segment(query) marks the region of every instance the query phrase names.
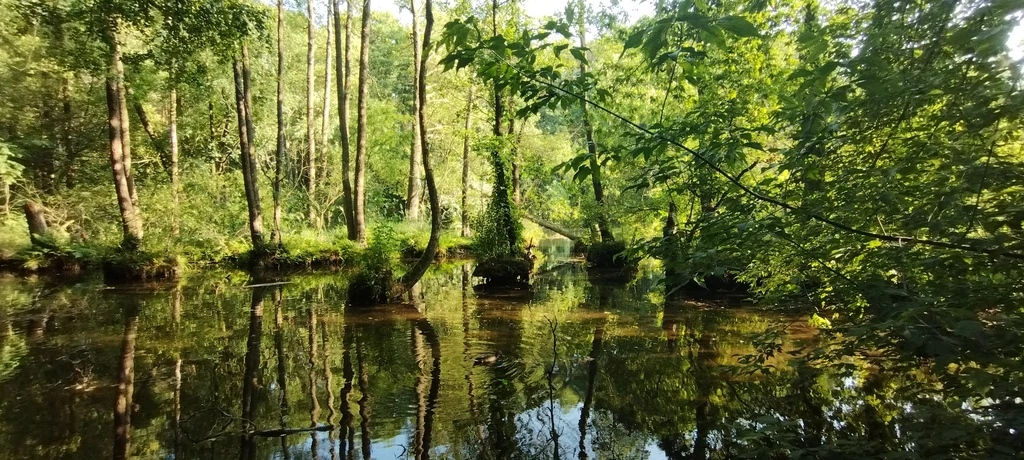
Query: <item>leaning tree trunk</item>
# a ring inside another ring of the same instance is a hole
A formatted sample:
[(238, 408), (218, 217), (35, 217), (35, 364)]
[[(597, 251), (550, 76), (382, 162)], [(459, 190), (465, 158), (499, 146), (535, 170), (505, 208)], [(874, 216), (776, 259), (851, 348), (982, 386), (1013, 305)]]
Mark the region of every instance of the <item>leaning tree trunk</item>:
[[(441, 222), (439, 198), (430, 161), (430, 152), (428, 139), (424, 132), (421, 141), (422, 160), (427, 188), (431, 214), (431, 231), (426, 249), (417, 262), (402, 279), (404, 286), (410, 287), (417, 283), (432, 263), (437, 251), (441, 229)], [(433, 25), (432, 0), (426, 0), (425, 7), (425, 25), (423, 45), (424, 50), (421, 59), (418, 77), (418, 92), (417, 117), (421, 127), (426, 127), (426, 66), (429, 55), (430, 37)]]
[(416, 7), (416, 0), (410, 0), (410, 9), (412, 16), (412, 38), (414, 65), (413, 86), (413, 110), (414, 116), (412, 124), (413, 138), (410, 156), (410, 162), (406, 206), (406, 219), (411, 220), (418, 220), (420, 216), (420, 205), (422, 190), (420, 179), (422, 166), (421, 139), (423, 135), (423, 127), (420, 123), (419, 116), (420, 95), (419, 75), (422, 71), (418, 31), (418, 21)]
[(468, 198), (468, 184), (470, 176), (470, 157), (471, 125), (474, 91), (475, 87), (471, 84), (468, 96), (464, 130), (462, 165), (461, 213), (461, 235), (464, 237), (470, 237)]
[(338, 90), (339, 124), (342, 148), (342, 158), (343, 210), (345, 217), (347, 235), (350, 240), (356, 239), (350, 167), (349, 103), (350, 62), (351, 34), (350, 22), (354, 11), (351, 0), (346, 0), (347, 11), (344, 28), (345, 39), (344, 44), (344, 53), (342, 53), (341, 22), (338, 0), (333, 0), (334, 9), (336, 60), (336, 75)]
[(278, 0), (277, 5), (277, 92), (276, 96), (277, 130), (274, 179), (273, 184), (273, 228), (271, 236), (271, 243), (276, 246), (280, 246), (282, 242), (281, 226), (282, 210), (281, 200), (282, 196), (282, 179), (284, 168), (286, 141), (283, 98), (284, 92), (284, 83), (283, 79), (284, 67), (283, 0)]
[(315, 27), (314, 23), (313, 0), (307, 0), (308, 23), (307, 56), (306, 120), (307, 136), (307, 185), (308, 219), (311, 224), (315, 224), (315, 206), (316, 172), (315, 131), (314, 124), (315, 120), (313, 99), (314, 95), (314, 37)]
[(250, 235), (254, 251), (258, 253), (265, 251), (263, 235), (262, 214), (258, 189), (255, 158), (253, 158), (254, 128), (250, 113), (251, 102), (251, 92), (248, 81), (247, 48), (243, 44), (241, 61), (236, 57), (233, 66), (235, 85), (236, 109), (238, 120), (239, 141), (243, 178), (248, 210)]
[(370, 30), (371, 0), (363, 0), (363, 6), (361, 24), (361, 41), (358, 86), (357, 129), (357, 138), (354, 185), (354, 212), (356, 241), (361, 245), (365, 245), (367, 240), (365, 221), (365, 179), (367, 136), (367, 116), (369, 64)]

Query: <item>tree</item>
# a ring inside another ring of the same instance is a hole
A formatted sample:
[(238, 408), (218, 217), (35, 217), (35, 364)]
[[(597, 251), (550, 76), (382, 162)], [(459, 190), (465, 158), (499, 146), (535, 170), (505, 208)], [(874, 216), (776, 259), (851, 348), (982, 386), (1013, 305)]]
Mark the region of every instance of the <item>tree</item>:
[(247, 47), (243, 42), (240, 56), (236, 55), (233, 62), (233, 68), (239, 143), (241, 164), (249, 218), (248, 221), (253, 251), (258, 254), (266, 251), (263, 235), (262, 212), (259, 193), (257, 165), (254, 153), (255, 131), (252, 114), (250, 75), (248, 64), (248, 51)]
[(360, 57), (358, 83), (357, 138), (356, 154), (354, 176), (354, 212), (355, 240), (362, 245), (366, 245), (365, 202), (365, 180), (367, 137), (367, 110), (369, 99), (368, 93), (371, 1), (364, 0), (363, 4), (360, 37)]
[(418, 35), (418, 20), (416, 6), (416, 0), (410, 0), (410, 10), (412, 17), (412, 36), (414, 69), (413, 76), (413, 116), (412, 127), (413, 137), (410, 155), (408, 185), (406, 200), (406, 219), (415, 221), (419, 219), (422, 190), (421, 185), (421, 175), (422, 163), (420, 138), (425, 135), (419, 119), (420, 91), (419, 74), (423, 71), (420, 58), (421, 52)]
[[(441, 231), (441, 213), (439, 196), (430, 159), (430, 144), (425, 130), (420, 138), (421, 146), (422, 162), (430, 205), (431, 219), (431, 227), (429, 239), (425, 250), (417, 262), (401, 280), (403, 285), (408, 288), (416, 284), (433, 262), (438, 248)], [(425, 0), (425, 24), (423, 45), (424, 49), (419, 66), (418, 83), (419, 89), (417, 93), (418, 99), (416, 115), (420, 126), (426, 128), (426, 112), (427, 98), (426, 71), (431, 41), (431, 34), (434, 22), (432, 0)]]
[(315, 203), (316, 180), (315, 125), (314, 104), (313, 100), (315, 95), (314, 78), (314, 39), (315, 29), (313, 0), (307, 0), (308, 31), (307, 48), (307, 75), (306, 98), (307, 166), (306, 170), (308, 210), (308, 219), (311, 225), (315, 223)]
[(285, 60), (284, 47), (284, 15), (283, 0), (278, 0), (277, 5), (277, 96), (276, 103), (277, 125), (277, 136), (275, 156), (275, 167), (273, 183), (273, 197), (274, 201), (273, 220), (274, 227), (271, 237), (271, 243), (277, 246), (282, 244), (281, 226), (282, 210), (282, 183), (284, 170), (286, 142), (286, 129), (284, 115), (284, 64)]
[(353, 194), (351, 181), (350, 164), (349, 101), (349, 94), (351, 70), (350, 60), (351, 42), (352, 37), (350, 25), (354, 10), (351, 0), (346, 0), (346, 14), (344, 28), (344, 50), (342, 54), (342, 45), (340, 11), (338, 0), (333, 0), (335, 32), (336, 62), (336, 76), (338, 89), (339, 125), (342, 148), (341, 166), (342, 172), (343, 198), (343, 210), (348, 238), (352, 240), (357, 240)]
[(474, 94), (475, 86), (471, 85), (467, 99), (463, 139), (462, 166), (461, 195), (461, 235), (464, 237), (470, 237), (469, 217), (468, 192), (470, 175), (471, 127)]
[[(324, 88), (321, 123), (321, 138), (320, 151), (323, 158), (323, 166), (320, 180), (327, 183), (328, 143), (331, 137), (330, 128), (330, 105), (331, 67), (332, 52), (331, 45), (333, 8), (333, 4), (332, 0), (328, 0), (328, 13), (326, 24)], [(318, 227), (323, 224), (322, 220), (318, 214), (315, 223)], [(319, 203), (315, 202), (315, 203), (319, 209)]]
[(131, 182), (128, 170), (129, 166), (124, 154), (124, 140), (128, 127), (123, 124), (124, 119), (121, 90), (123, 86), (119, 82), (123, 73), (123, 67), (121, 63), (120, 47), (117, 43), (117, 22), (112, 19), (105, 33), (110, 53), (110, 72), (106, 78), (106, 89), (109, 141), (109, 149), (115, 189), (121, 216), (123, 231), (123, 247), (130, 250), (137, 249), (143, 238), (143, 231), (141, 218), (135, 204), (137, 200), (133, 200)]

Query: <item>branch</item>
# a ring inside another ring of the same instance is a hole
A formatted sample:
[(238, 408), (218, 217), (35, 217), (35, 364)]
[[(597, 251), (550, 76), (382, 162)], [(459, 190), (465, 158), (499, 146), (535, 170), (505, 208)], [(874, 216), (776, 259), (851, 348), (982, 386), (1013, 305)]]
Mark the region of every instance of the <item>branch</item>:
[(507, 65), (529, 80), (580, 100), (622, 122), (640, 132), (668, 143), (688, 153), (703, 163), (754, 199), (780, 207), (796, 214), (828, 225), (837, 229), (858, 235), (899, 244), (910, 243), (955, 250), (1000, 256), (1024, 261), (1024, 254), (1015, 252), (1006, 251), (1002, 248), (982, 248), (969, 245), (904, 236), (884, 235), (852, 227), (824, 216), (811, 212), (807, 212), (793, 205), (760, 193), (741, 183), (739, 179), (729, 174), (719, 166), (696, 151), (675, 140), (648, 129), (603, 106), (583, 96), (555, 84), (527, 74), (517, 67), (505, 61)]

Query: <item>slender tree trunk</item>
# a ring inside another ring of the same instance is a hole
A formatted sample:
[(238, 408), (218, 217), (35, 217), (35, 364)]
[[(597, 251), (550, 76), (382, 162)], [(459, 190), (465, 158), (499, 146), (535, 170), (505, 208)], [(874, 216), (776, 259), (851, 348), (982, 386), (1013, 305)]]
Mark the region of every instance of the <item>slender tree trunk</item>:
[[(327, 32), (325, 46), (325, 67), (324, 89), (321, 124), (321, 135), (320, 154), (322, 158), (322, 165), (321, 182), (326, 183), (327, 179), (328, 149), (328, 144), (331, 138), (329, 126), (330, 126), (331, 75), (332, 69), (332, 27), (333, 5), (332, 0), (328, 0), (328, 8), (329, 12), (326, 24)], [(319, 213), (316, 217), (316, 223), (318, 227), (324, 225)]]
[(333, 0), (334, 4), (335, 39), (336, 55), (336, 75), (338, 90), (339, 124), (342, 148), (342, 163), (343, 209), (348, 237), (351, 241), (356, 239), (350, 166), (349, 103), (350, 73), (351, 29), (350, 25), (354, 10), (351, 0), (345, 0), (347, 9), (344, 27), (344, 52), (342, 46), (340, 10), (338, 0)]
[(172, 83), (169, 98), (169, 131), (170, 153), (170, 173), (172, 193), (172, 214), (171, 219), (172, 237), (178, 237), (180, 232), (179, 215), (180, 193), (181, 188), (179, 170), (179, 151), (177, 131), (177, 97), (176, 84)]
[(233, 68), (235, 81), (236, 105), (243, 177), (248, 209), (250, 233), (254, 251), (261, 252), (266, 251), (263, 236), (262, 213), (258, 188), (256, 166), (253, 152), (254, 134), (253, 121), (250, 114), (251, 100), (247, 61), (248, 55), (246, 46), (242, 45), (242, 59), (235, 58)]
[[(116, 460), (128, 459), (130, 455), (131, 425), (131, 413), (133, 404), (134, 382), (135, 372), (134, 363), (138, 325), (138, 305), (131, 301), (124, 308), (123, 314), (125, 318), (121, 348), (121, 359), (119, 367), (117, 390), (117, 395), (113, 417), (114, 421), (114, 446), (112, 458)], [(112, 86), (116, 88), (116, 83)]]
[(354, 211), (356, 241), (362, 245), (366, 244), (367, 235), (365, 221), (365, 179), (367, 136), (367, 108), (368, 100), (369, 58), (370, 36), (371, 0), (363, 0), (363, 4), (361, 24), (361, 41), (358, 86), (357, 131), (357, 140), (354, 179)]
[[(508, 135), (514, 138), (511, 147), (510, 155), (512, 191), (513, 202), (519, 206), (521, 199), (519, 161), (519, 142), (520, 138), (516, 135), (515, 116), (510, 116), (508, 122)], [(510, 103), (509, 111), (513, 113), (514, 109)]]
[[(441, 222), (439, 198), (430, 161), (430, 151), (428, 138), (425, 133), (421, 138), (421, 147), (422, 161), (427, 185), (431, 216), (431, 228), (430, 235), (426, 249), (417, 262), (403, 277), (403, 284), (408, 287), (415, 285), (433, 262), (438, 247), (441, 230)], [(431, 0), (426, 0), (425, 12), (426, 20), (423, 45), (424, 49), (421, 59), (418, 83), (419, 89), (418, 93), (417, 116), (421, 127), (426, 127), (426, 66), (429, 55), (430, 37), (434, 21)]]
[(24, 203), (24, 208), (26, 219), (28, 225), (31, 243), (35, 245), (43, 244), (44, 240), (49, 236), (48, 226), (45, 217), (43, 208), (33, 201), (29, 200)]
[(474, 91), (475, 87), (471, 84), (467, 101), (464, 131), (462, 162), (461, 216), (461, 235), (464, 237), (470, 237), (468, 197), (468, 193), (470, 173), (471, 121), (472, 115)]
[(420, 93), (419, 76), (422, 71), (421, 60), (421, 51), (419, 43), (418, 20), (416, 6), (416, 0), (410, 0), (410, 9), (412, 16), (412, 38), (414, 65), (413, 86), (413, 120), (412, 124), (413, 138), (411, 149), (406, 205), (406, 220), (418, 220), (420, 216), (420, 203), (422, 194), (421, 177), (422, 164), (420, 139), (423, 135), (423, 128), (419, 119)]
[(277, 121), (277, 131), (273, 193), (274, 206), (273, 213), (273, 229), (271, 237), (271, 243), (279, 248), (282, 243), (281, 225), (282, 211), (282, 182), (284, 169), (286, 141), (283, 96), (284, 92), (284, 44), (283, 21), (284, 15), (283, 0), (278, 0), (277, 5), (277, 93), (276, 97)]
[(315, 224), (315, 211), (314, 206), (316, 183), (315, 123), (314, 106), (313, 100), (315, 95), (314, 80), (314, 34), (315, 30), (313, 4), (313, 0), (307, 0), (308, 25), (307, 54), (307, 84), (306, 93), (307, 163), (307, 184), (308, 218), (311, 224)]
[(132, 204), (130, 190), (125, 172), (121, 139), (122, 135), (120, 109), (118, 98), (118, 87), (115, 77), (109, 76), (106, 82), (106, 89), (108, 116), (109, 147), (115, 190), (121, 215), (123, 234), (123, 246), (128, 249), (136, 249), (141, 242), (143, 235), (142, 223), (136, 207)]
[[(582, 103), (583, 123), (586, 139), (586, 143), (589, 159), (590, 174), (597, 208), (596, 225), (602, 241), (607, 243), (615, 240), (610, 230), (606, 214), (601, 165), (597, 155), (596, 143), (594, 137), (594, 129), (590, 119), (588, 104)], [(586, 48), (585, 27), (585, 4), (581, 1), (579, 5), (580, 9), (579, 13), (580, 21), (579, 29), (580, 39), (580, 47)], [(587, 70), (586, 63), (579, 61), (580, 74), (585, 74)]]
[(72, 144), (71, 134), (73, 121), (71, 97), (70, 94), (70, 80), (66, 74), (62, 76), (61, 87), (62, 113), (62, 121), (61, 144), (65, 157), (66, 165), (64, 173), (65, 186), (69, 189), (73, 188), (75, 184), (75, 164), (77, 160), (77, 155)]

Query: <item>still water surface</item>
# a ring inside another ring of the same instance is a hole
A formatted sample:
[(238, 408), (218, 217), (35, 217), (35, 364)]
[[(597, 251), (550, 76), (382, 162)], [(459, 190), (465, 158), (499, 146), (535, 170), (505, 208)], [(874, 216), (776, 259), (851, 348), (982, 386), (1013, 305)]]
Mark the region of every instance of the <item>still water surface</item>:
[(238, 274), (204, 273), (173, 286), (108, 288), (93, 280), (69, 286), (15, 278), (0, 279), (0, 458), (383, 458), (729, 458), (748, 450), (743, 430), (756, 431), (754, 420), (796, 392), (782, 384), (727, 372), (737, 367), (740, 355), (753, 352), (748, 335), (782, 323), (789, 326), (781, 342), (787, 351), (814, 337), (803, 321), (716, 302), (664, 301), (655, 275), (642, 274), (627, 282), (595, 279), (580, 264), (550, 257), (528, 294), (485, 295), (474, 292), (470, 263), (448, 263), (433, 268), (407, 303), (363, 310), (345, 309), (345, 273), (326, 273), (290, 278), (288, 284), (253, 288)]

